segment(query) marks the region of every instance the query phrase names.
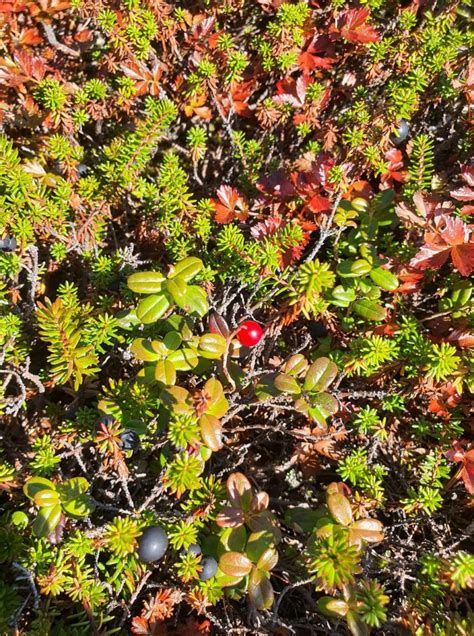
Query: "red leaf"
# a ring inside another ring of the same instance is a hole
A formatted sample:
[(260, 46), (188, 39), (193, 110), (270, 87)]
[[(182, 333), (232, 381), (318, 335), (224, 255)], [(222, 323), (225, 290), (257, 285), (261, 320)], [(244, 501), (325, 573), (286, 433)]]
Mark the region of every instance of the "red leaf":
[(328, 36), (324, 36), (316, 35), (305, 45), (305, 49), (300, 54), (298, 60), (299, 68), (305, 73), (309, 73), (316, 68), (321, 68), (330, 69), (335, 61), (335, 58), (331, 57), (323, 57), (315, 55), (315, 53), (327, 53), (332, 46), (332, 44)]
[(440, 268), (448, 259), (450, 255), (454, 266), (463, 276), (469, 276), (474, 269), (474, 243), (470, 240), (471, 230), (461, 219), (443, 214), (435, 219), (436, 231), (425, 232), (425, 244), (411, 261), (410, 265), (418, 269), (428, 267), (434, 269)]
[(245, 221), (248, 216), (248, 204), (244, 198), (237, 189), (227, 185), (223, 185), (218, 189), (217, 194), (219, 201), (212, 200), (216, 212), (215, 216), (215, 220), (217, 223), (226, 224), (231, 222), (235, 219)]
[(365, 8), (359, 9), (352, 9), (344, 11), (337, 17), (336, 25), (343, 37), (350, 42), (359, 43), (367, 43), (379, 41), (380, 36), (371, 25), (367, 24), (367, 20), (370, 14), (369, 10)]
[(474, 190), (467, 186), (463, 186), (456, 189), (457, 190), (450, 191), (450, 195), (457, 200), (464, 201), (470, 201), (474, 200)]
[(294, 78), (287, 78), (278, 82), (276, 86), (277, 90), (277, 95), (273, 97), (273, 101), (277, 104), (290, 104), (295, 107), (302, 107), (304, 104), (306, 96), (306, 91), (307, 87), (310, 82), (309, 77), (302, 75), (295, 80)]

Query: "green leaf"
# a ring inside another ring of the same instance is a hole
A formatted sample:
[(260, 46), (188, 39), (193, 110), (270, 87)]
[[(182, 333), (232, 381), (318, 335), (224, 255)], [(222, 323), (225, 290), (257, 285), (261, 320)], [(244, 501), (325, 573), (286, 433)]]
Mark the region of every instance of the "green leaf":
[(34, 497), (34, 503), (39, 507), (44, 507), (58, 505), (60, 504), (60, 499), (59, 494), (56, 490), (52, 490), (44, 489), (36, 493)]
[(165, 359), (158, 362), (155, 368), (155, 377), (156, 381), (161, 383), (166, 386), (171, 386), (175, 384), (176, 380), (176, 369), (173, 363), (169, 359)]
[(272, 532), (265, 530), (256, 532), (252, 532), (249, 537), (245, 550), (246, 554), (253, 563), (257, 563), (260, 558), (265, 552), (274, 542), (274, 538)]
[(354, 302), (353, 307), (354, 311), (363, 318), (367, 320), (374, 321), (383, 321), (386, 317), (386, 311), (383, 307), (372, 301), (367, 299), (361, 299)]
[(344, 600), (337, 599), (329, 597), (321, 597), (316, 603), (319, 610), (324, 614), (328, 616), (335, 617), (343, 617), (346, 615), (349, 608), (347, 604)]
[(192, 408), (192, 402), (190, 393), (184, 387), (174, 386), (164, 389), (160, 394), (160, 399), (164, 406), (175, 413), (180, 414), (189, 413)]
[(183, 339), (180, 333), (176, 331), (169, 331), (165, 336), (163, 340), (164, 344), (169, 351), (176, 351), (182, 343)]
[(303, 389), (306, 391), (325, 391), (334, 380), (337, 374), (337, 368), (336, 364), (326, 357), (321, 357), (312, 363), (306, 374)]
[(156, 294), (162, 290), (162, 284), (165, 280), (165, 277), (159, 272), (136, 272), (128, 277), (127, 282), (129, 289), (135, 293), (144, 294)]
[(199, 342), (198, 352), (201, 357), (208, 359), (218, 359), (223, 356), (227, 348), (227, 340), (220, 334), (207, 333), (200, 337)]
[(275, 377), (274, 383), (275, 387), (280, 391), (284, 393), (288, 393), (294, 395), (299, 395), (301, 392), (301, 388), (296, 379), (288, 374), (280, 374)]
[(149, 324), (155, 322), (163, 316), (170, 307), (171, 305), (170, 301), (166, 295), (152, 295), (140, 302), (136, 310), (137, 316), (143, 324)]
[(198, 365), (199, 361), (198, 355), (193, 349), (187, 348), (183, 348), (168, 355), (167, 359), (172, 363), (177, 371), (188, 371), (194, 369)]
[(92, 513), (95, 508), (95, 504), (90, 496), (86, 494), (83, 494), (63, 504), (63, 510), (70, 516), (74, 518), (82, 518), (88, 516)]
[(283, 373), (294, 376), (298, 376), (306, 371), (308, 367), (308, 362), (303, 354), (294, 354), (288, 358), (283, 367)]
[(67, 480), (58, 486), (58, 490), (60, 494), (61, 500), (63, 504), (76, 498), (88, 492), (89, 486), (89, 482), (83, 477), (76, 477)]
[(356, 297), (354, 289), (350, 288), (346, 288), (341, 285), (332, 290), (332, 304), (342, 307), (349, 307), (350, 303), (354, 301)]
[(333, 518), (339, 523), (347, 527), (353, 520), (353, 516), (351, 506), (349, 501), (343, 494), (330, 494), (327, 498), (327, 506)]
[(337, 399), (329, 393), (323, 392), (312, 396), (311, 406), (308, 410), (309, 414), (318, 422), (323, 425), (328, 417), (334, 414), (338, 411), (339, 405)]
[(260, 570), (254, 569), (250, 578), (248, 592), (250, 601), (254, 604), (257, 609), (268, 609), (273, 605), (274, 599), (274, 595), (273, 588), (266, 574)]
[(222, 438), (222, 426), (220, 421), (217, 417), (207, 414), (203, 414), (199, 419), (200, 428), (201, 434), (204, 444), (214, 452), (216, 452), (221, 449), (223, 445)]
[(369, 275), (373, 282), (379, 287), (387, 291), (393, 291), (398, 288), (399, 284), (398, 278), (391, 272), (385, 269), (379, 267), (372, 270)]
[[(147, 339), (138, 338), (133, 341), (131, 347), (131, 351), (137, 359), (143, 361), (148, 362), (152, 362), (158, 360), (162, 357), (162, 354), (153, 347), (153, 342)], [(158, 345), (162, 343), (157, 343)]]
[(185, 280), (179, 276), (175, 278), (167, 281), (166, 286), (167, 290), (171, 295), (176, 304), (180, 307), (184, 309), (186, 302), (186, 294), (188, 286)]
[(190, 280), (195, 276), (202, 270), (204, 266), (202, 261), (198, 258), (194, 257), (189, 257), (179, 262), (172, 268), (168, 278), (173, 279), (179, 276), (186, 282)]
[(222, 530), (216, 551), (218, 557), (221, 557), (224, 553), (232, 551), (237, 552), (241, 552), (244, 550), (247, 543), (247, 532), (244, 525), (240, 525), (239, 527), (227, 527)]
[(51, 481), (45, 478), (41, 477), (30, 477), (25, 483), (23, 489), (24, 494), (30, 499), (34, 500), (35, 495), (39, 492), (44, 490), (55, 491), (56, 487)]
[(198, 286), (188, 285), (183, 308), (191, 313), (194, 313), (201, 317), (207, 314), (209, 308), (208, 305), (207, 295), (204, 289)]
[(57, 505), (44, 507), (40, 509), (32, 527), (33, 533), (39, 538), (48, 536), (56, 527), (60, 521), (62, 514), (61, 505)]

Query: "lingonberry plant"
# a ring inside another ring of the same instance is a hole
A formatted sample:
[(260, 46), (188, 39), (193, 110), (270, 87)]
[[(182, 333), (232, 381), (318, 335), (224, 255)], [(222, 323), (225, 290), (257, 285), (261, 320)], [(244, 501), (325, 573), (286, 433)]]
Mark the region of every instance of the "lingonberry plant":
[(474, 447), (472, 438), (474, 253), (474, 170), (471, 160), (474, 69), (472, 59), (472, 9), (465, 1), (316, 0), (12, 0), (0, 6), (0, 634), (82, 634), (396, 634), (464, 636), (474, 632), (471, 499), (474, 492)]

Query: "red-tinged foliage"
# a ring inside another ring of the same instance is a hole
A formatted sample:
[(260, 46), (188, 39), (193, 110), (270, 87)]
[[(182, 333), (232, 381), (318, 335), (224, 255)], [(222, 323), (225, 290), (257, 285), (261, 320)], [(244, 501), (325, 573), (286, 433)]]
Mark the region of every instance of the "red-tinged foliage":
[(301, 107), (305, 104), (307, 86), (312, 82), (307, 75), (301, 75), (296, 78), (291, 77), (278, 81), (276, 86), (277, 94), (273, 97), (273, 101), (277, 104), (289, 104), (297, 108)]
[(147, 93), (154, 96), (158, 96), (160, 92), (160, 80), (164, 69), (160, 63), (156, 63), (150, 71), (143, 62), (130, 62), (126, 65), (122, 65), (122, 69), (126, 76), (130, 77), (135, 83), (136, 95), (143, 95)]
[(463, 481), (467, 491), (472, 495), (474, 495), (474, 448), (465, 449), (466, 442), (460, 441), (454, 441), (452, 450), (446, 452), (445, 455), (449, 460), (457, 463), (461, 462), (462, 466), (460, 470), (460, 477)]
[(234, 82), (231, 86), (229, 94), (215, 97), (220, 104), (223, 117), (228, 117), (231, 112), (235, 112), (238, 116), (245, 117), (250, 117), (252, 113), (250, 109), (249, 110), (248, 100), (252, 94), (255, 83), (254, 79), (247, 80), (249, 81)]
[(474, 347), (474, 333), (468, 330), (462, 329), (456, 329), (447, 337), (447, 341), (461, 348), (470, 348)]
[(465, 166), (461, 171), (460, 175), (465, 184), (455, 189), (450, 191), (450, 196), (457, 200), (462, 201), (474, 201), (474, 167), (470, 166)]
[(217, 192), (218, 200), (213, 199), (212, 201), (215, 209), (215, 222), (222, 224), (226, 224), (231, 222), (236, 219), (244, 222), (248, 216), (248, 205), (245, 199), (237, 189), (227, 185), (222, 185)]
[[(334, 46), (329, 36), (325, 35), (315, 35), (306, 42), (298, 58), (298, 66), (304, 73), (308, 74), (318, 68), (330, 69), (336, 60), (333, 56), (334, 54)], [(324, 57), (317, 54), (325, 54)]]
[(410, 262), (411, 266), (418, 269), (425, 268), (438, 269), (451, 257), (454, 267), (464, 276), (469, 276), (474, 269), (474, 242), (471, 236), (472, 228), (456, 217), (452, 217), (442, 214), (435, 218), (435, 226), (425, 233), (425, 244)]
[(365, 43), (376, 42), (381, 38), (377, 32), (367, 21), (370, 16), (370, 11), (364, 7), (359, 9), (351, 9), (344, 11), (337, 16), (336, 25), (344, 39), (354, 43)]
[(380, 182), (388, 187), (393, 187), (394, 182), (402, 183), (406, 177), (406, 172), (404, 169), (404, 164), (402, 152), (398, 149), (392, 148), (385, 153), (385, 158), (387, 162), (387, 171), (382, 174)]

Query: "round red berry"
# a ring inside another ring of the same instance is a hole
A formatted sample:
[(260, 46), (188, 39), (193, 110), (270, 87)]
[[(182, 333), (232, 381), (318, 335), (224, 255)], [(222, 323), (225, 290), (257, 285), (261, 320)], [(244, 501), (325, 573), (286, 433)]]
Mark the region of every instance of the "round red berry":
[(237, 332), (236, 336), (239, 341), (243, 346), (250, 347), (255, 346), (261, 339), (263, 334), (263, 330), (261, 326), (254, 321), (250, 320), (245, 320), (240, 326)]

